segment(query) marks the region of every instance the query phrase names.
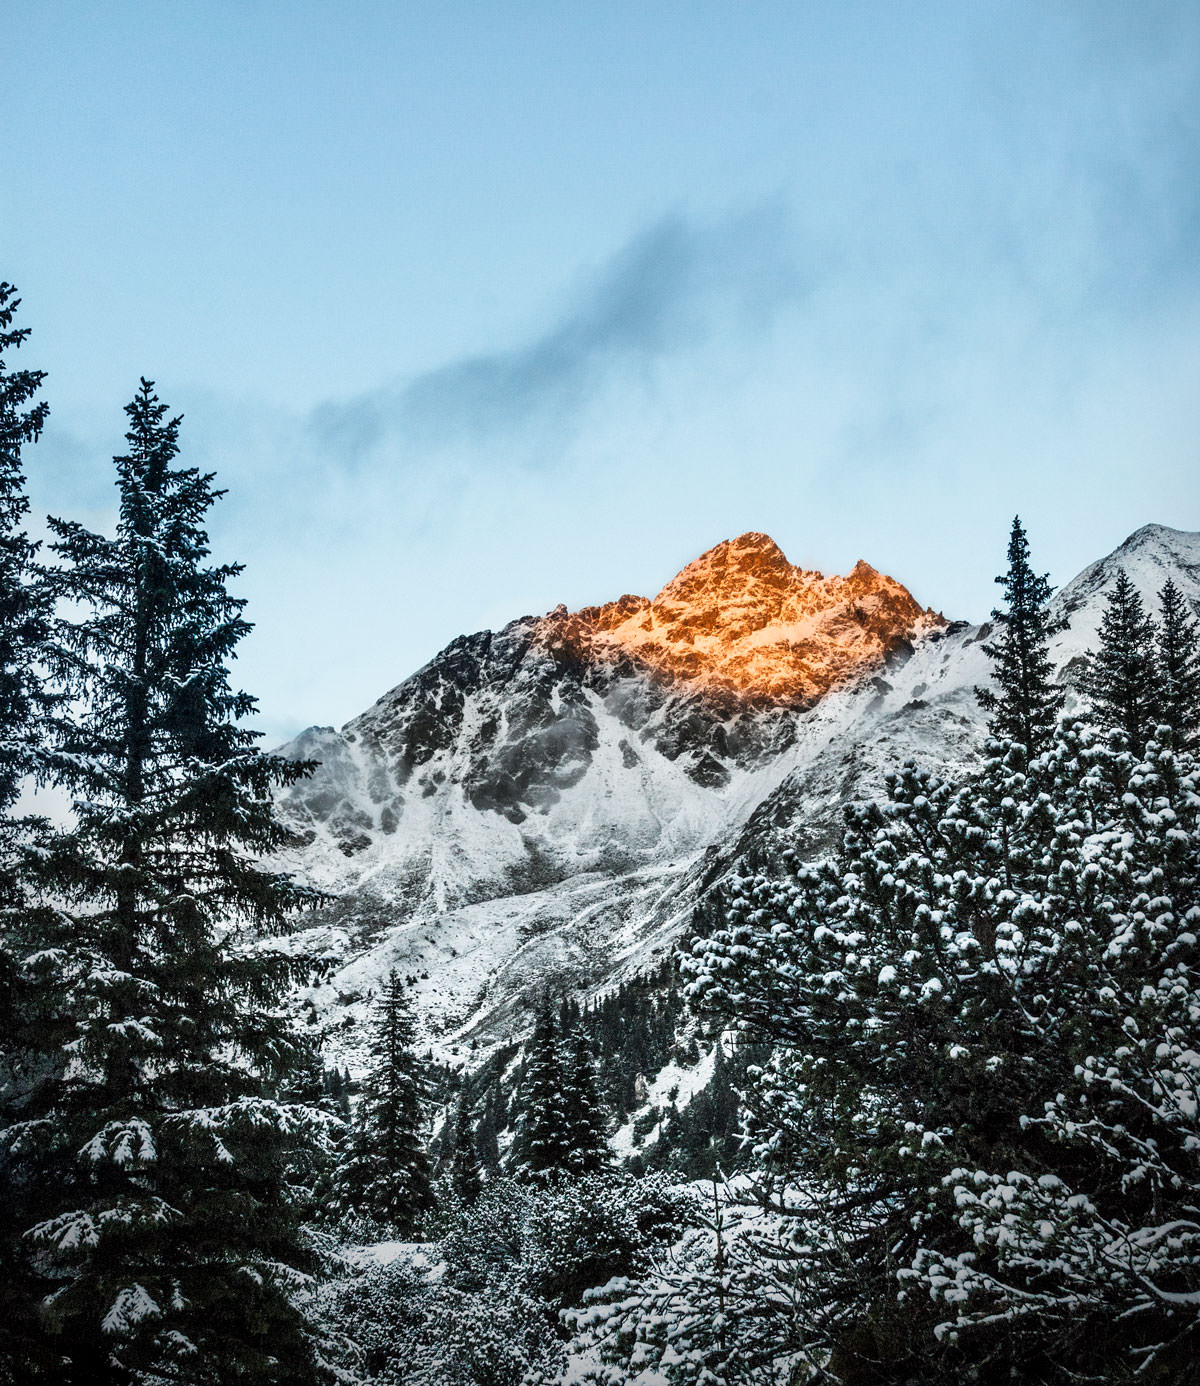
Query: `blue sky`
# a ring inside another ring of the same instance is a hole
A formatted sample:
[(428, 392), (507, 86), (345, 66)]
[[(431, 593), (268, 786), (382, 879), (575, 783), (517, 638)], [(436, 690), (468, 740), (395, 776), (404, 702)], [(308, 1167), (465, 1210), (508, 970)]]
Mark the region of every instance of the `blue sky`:
[(217, 552), (248, 564), (241, 588), (256, 626), (238, 668), (271, 738), (353, 716), (457, 634), (551, 607), (654, 590), (704, 547), (749, 528), (771, 532), (795, 563), (841, 572), (863, 556), (949, 615), (981, 619), (992, 603), (1010, 515), (1022, 512), (1038, 562), (1060, 583), (1147, 520), (1200, 529), (1200, 7), (1185, 3), (704, 3), (213, 3), (43, 3), (6, 15), (6, 75), (0, 143), (0, 276), (19, 285), (32, 338), (23, 363), (48, 369), (52, 426), (29, 460), (34, 507), (109, 525), (124, 404), (144, 372), (183, 415), (185, 457), (216, 470), (229, 495), (212, 517)]

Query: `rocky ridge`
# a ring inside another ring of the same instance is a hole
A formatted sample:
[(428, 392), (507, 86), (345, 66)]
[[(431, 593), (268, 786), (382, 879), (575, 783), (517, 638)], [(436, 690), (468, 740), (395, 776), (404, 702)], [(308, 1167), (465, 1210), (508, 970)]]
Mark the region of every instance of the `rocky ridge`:
[[(334, 906), (292, 941), (325, 975), (308, 995), (312, 1013), (332, 1025), (332, 1052), (352, 1067), (371, 990), (391, 965), (414, 977), (429, 1040), (447, 1059), (525, 1028), (528, 998), (546, 984), (601, 990), (667, 951), (724, 876), (770, 859), (785, 844), (814, 855), (835, 841), (842, 802), (881, 792), (884, 773), (906, 758), (958, 773), (977, 757), (983, 734), (973, 690), (990, 672), (981, 645), (990, 628), (948, 623), (919, 607), (901, 586), (860, 565), (848, 577), (828, 579), (791, 568), (765, 536), (751, 535), (709, 551), (655, 597), (514, 622), (503, 631), (462, 638), (341, 731), (312, 728), (286, 750), (324, 761), (316, 776), (285, 793), (281, 808), (307, 841), (286, 864), (340, 896)], [(1149, 525), (1067, 585), (1054, 600), (1071, 627), (1055, 639), (1052, 656), (1068, 686), (1095, 634), (1107, 586), (1123, 566), (1149, 605), (1170, 574), (1200, 612), (1200, 535)], [(725, 583), (729, 620), (719, 643), (700, 645), (679, 592), (692, 590), (702, 631), (714, 578), (748, 571), (744, 589)], [(839, 654), (821, 662), (796, 649), (795, 615), (805, 599), (814, 625), (829, 622)], [(798, 688), (796, 671), (833, 671), (847, 647), (864, 654), (860, 664), (843, 661), (823, 697)], [(775, 700), (764, 689), (758, 652), (774, 648), (785, 664)], [(608, 637), (649, 614), (653, 646)], [(877, 625), (852, 613), (865, 596), (876, 596)], [(743, 603), (727, 599), (740, 589), (755, 595)], [(689, 647), (708, 661), (689, 665)], [(872, 590), (853, 590), (856, 573)], [(774, 620), (754, 626), (765, 608)]]
[(589, 663), (627, 660), (654, 678), (705, 690), (747, 704), (809, 707), (839, 684), (880, 663), (901, 644), (947, 624), (940, 614), (922, 608), (902, 585), (860, 560), (848, 575), (831, 577), (791, 565), (770, 536), (752, 531), (713, 547), (687, 566), (652, 599), (630, 595), (571, 613), (561, 606), (537, 623), (534, 638), (550, 649)]

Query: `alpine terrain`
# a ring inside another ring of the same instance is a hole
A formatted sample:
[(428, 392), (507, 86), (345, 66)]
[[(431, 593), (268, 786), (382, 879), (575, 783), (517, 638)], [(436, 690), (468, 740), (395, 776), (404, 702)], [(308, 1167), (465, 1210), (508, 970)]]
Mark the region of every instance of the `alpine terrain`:
[[(284, 864), (334, 899), (291, 943), (315, 965), (307, 1006), (329, 1026), (332, 1059), (357, 1069), (371, 999), (393, 969), (408, 977), (428, 1043), (447, 1062), (528, 1032), (535, 998), (547, 989), (593, 996), (661, 963), (719, 881), (772, 859), (786, 845), (814, 857), (833, 843), (844, 802), (881, 794), (884, 774), (910, 757), (931, 770), (964, 769), (978, 759), (985, 732), (974, 689), (988, 682), (990, 664), (981, 646), (992, 631), (924, 608), (903, 585), (860, 561), (845, 577), (794, 567), (766, 534), (749, 533), (716, 546), (683, 569), (652, 599), (626, 595), (604, 605), (517, 619), (501, 630), (461, 637), (342, 729), (311, 727), (282, 749), (286, 757), (320, 761), (316, 774), (281, 791), (283, 817), (301, 835)], [(1122, 569), (1150, 608), (1168, 576), (1200, 610), (1200, 535), (1148, 524), (1054, 595), (1052, 613), (1067, 624), (1050, 643), (1056, 676), (1070, 691), (1099, 628), (1106, 591)]]

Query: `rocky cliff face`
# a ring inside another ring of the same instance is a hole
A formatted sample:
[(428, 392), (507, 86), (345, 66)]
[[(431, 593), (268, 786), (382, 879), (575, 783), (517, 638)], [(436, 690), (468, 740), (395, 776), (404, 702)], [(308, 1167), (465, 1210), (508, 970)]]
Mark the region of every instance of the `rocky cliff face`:
[(608, 604), (569, 613), (562, 606), (538, 623), (534, 638), (547, 647), (589, 664), (627, 662), (653, 680), (704, 691), (731, 704), (808, 708), (833, 688), (881, 664), (890, 653), (912, 639), (946, 624), (941, 615), (922, 609), (905, 588), (860, 560), (849, 575), (829, 577), (793, 566), (770, 537), (753, 531), (714, 547), (681, 571), (653, 600), (628, 595)]
[[(392, 965), (415, 978), (430, 1041), (449, 1056), (524, 1027), (526, 999), (544, 984), (597, 988), (650, 963), (689, 925), (693, 912), (724, 876), (768, 859), (784, 844), (815, 854), (833, 844), (844, 801), (881, 792), (885, 772), (910, 756), (934, 768), (963, 771), (977, 756), (983, 733), (973, 689), (989, 677), (981, 642), (989, 632), (924, 611), (901, 585), (860, 563), (848, 576), (829, 578), (792, 567), (766, 535), (750, 534), (708, 551), (651, 599), (631, 597), (571, 614), (564, 609), (458, 640), (344, 729), (312, 728), (285, 749), (323, 762), (316, 776), (284, 793), (281, 807), (305, 842), (286, 864), (339, 897), (294, 943), (328, 974), (309, 1000), (335, 1027), (333, 1052), (352, 1064), (369, 991)], [(1051, 652), (1068, 683), (1095, 636), (1107, 586), (1123, 566), (1149, 603), (1170, 574), (1200, 612), (1200, 536), (1149, 525), (1066, 587), (1054, 600), (1071, 623)]]
[(879, 669), (890, 655), (946, 624), (922, 608), (900, 584), (860, 562), (849, 576), (829, 578), (793, 567), (767, 535), (749, 534), (711, 549), (675, 577), (654, 600), (627, 596), (601, 607), (517, 620), (502, 630), (461, 637), (341, 731), (314, 727), (285, 750), (322, 763), (316, 776), (284, 794), (284, 811), (310, 842), (304, 869), (340, 887), (377, 862), (409, 861), (403, 872), (442, 905), (538, 883), (588, 864), (606, 869), (699, 842), (727, 819), (747, 780), (757, 781), (794, 741), (798, 715), (830, 690)]

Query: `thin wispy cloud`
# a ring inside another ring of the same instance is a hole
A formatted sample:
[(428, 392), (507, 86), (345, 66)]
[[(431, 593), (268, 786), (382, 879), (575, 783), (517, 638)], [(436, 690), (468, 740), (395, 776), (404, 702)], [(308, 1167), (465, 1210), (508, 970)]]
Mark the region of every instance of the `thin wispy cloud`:
[(308, 427), (317, 446), (343, 458), (360, 458), (390, 436), (427, 446), (511, 436), (531, 427), (566, 426), (616, 377), (649, 372), (659, 363), (711, 339), (716, 333), (748, 325), (761, 332), (781, 309), (799, 299), (805, 286), (796, 268), (790, 219), (781, 205), (770, 203), (715, 225), (698, 225), (677, 214), (665, 217), (623, 246), (544, 333), (509, 350), (461, 358), (404, 382), (377, 389), (349, 401), (327, 402), (313, 411)]

